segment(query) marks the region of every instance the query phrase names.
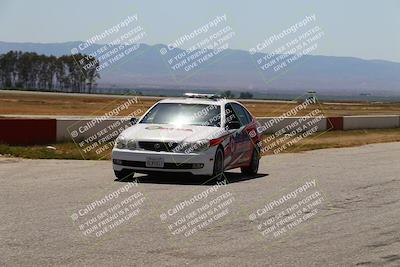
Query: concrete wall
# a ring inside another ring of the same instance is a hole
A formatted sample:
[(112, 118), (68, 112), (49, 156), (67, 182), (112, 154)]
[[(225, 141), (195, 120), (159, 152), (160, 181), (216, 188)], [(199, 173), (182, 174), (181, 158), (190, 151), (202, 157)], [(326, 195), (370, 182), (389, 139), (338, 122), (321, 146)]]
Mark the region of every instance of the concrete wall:
[[(76, 118), (70, 117), (66, 118), (49, 119), (47, 118), (0, 118), (0, 143), (29, 145), (36, 144), (47, 144), (56, 142), (79, 142), (90, 137), (95, 141), (108, 136), (113, 137), (124, 129), (129, 126), (130, 122), (125, 117), (109, 119), (100, 122), (92, 120), (94, 118)], [(400, 127), (400, 115), (383, 115), (381, 116), (350, 116), (322, 118), (313, 122), (311, 121), (316, 118), (295, 117), (285, 118), (281, 121), (270, 122), (275, 118), (271, 117), (266, 117), (258, 118), (260, 125), (265, 127), (263, 132), (268, 133), (273, 133), (285, 129), (285, 134), (295, 129), (300, 129), (304, 132), (310, 130), (315, 126), (317, 131), (336, 130), (375, 129), (396, 128)], [(294, 127), (286, 127), (290, 125)]]
[(368, 129), (377, 129), (396, 128), (400, 127), (400, 116), (396, 115), (384, 115), (380, 116), (343, 116), (343, 130)]
[(264, 117), (256, 119), (263, 125), (266, 127), (266, 133), (274, 133), (283, 129), (285, 130), (285, 133), (289, 133), (293, 129), (301, 128), (301, 132), (305, 132), (312, 129), (314, 127), (316, 127), (316, 131), (320, 132), (327, 130), (327, 119), (324, 117), (319, 119), (307, 117), (287, 117), (282, 120), (278, 122), (274, 122), (274, 117)]

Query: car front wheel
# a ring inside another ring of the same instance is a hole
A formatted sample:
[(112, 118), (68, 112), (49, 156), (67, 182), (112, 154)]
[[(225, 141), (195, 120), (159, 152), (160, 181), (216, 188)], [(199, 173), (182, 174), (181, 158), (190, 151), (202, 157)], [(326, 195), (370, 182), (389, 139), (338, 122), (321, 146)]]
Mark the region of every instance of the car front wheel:
[(218, 148), (215, 155), (214, 162), (213, 174), (213, 178), (217, 178), (215, 179), (220, 180), (224, 179), (223, 175), (224, 169), (224, 154), (222, 149), (220, 148)]
[(253, 175), (257, 174), (259, 166), (259, 162), (260, 158), (258, 150), (254, 149), (253, 151), (252, 158), (250, 164), (250, 166), (246, 167), (241, 167), (241, 173), (247, 175)]

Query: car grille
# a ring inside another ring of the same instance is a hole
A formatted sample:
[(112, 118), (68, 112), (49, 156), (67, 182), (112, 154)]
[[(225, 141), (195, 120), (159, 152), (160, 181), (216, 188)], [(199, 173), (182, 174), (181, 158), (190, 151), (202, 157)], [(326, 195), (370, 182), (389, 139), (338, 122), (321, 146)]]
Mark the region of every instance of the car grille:
[(156, 151), (175, 152), (173, 151), (178, 145), (178, 143), (172, 142), (162, 142), (144, 141), (139, 141), (138, 144), (141, 149), (152, 151)]

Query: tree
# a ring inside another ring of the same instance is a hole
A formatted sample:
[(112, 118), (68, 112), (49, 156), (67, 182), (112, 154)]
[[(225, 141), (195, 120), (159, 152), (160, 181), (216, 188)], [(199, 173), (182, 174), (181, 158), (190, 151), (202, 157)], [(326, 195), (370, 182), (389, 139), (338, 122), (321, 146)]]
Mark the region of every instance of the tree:
[[(68, 55), (59, 57), (42, 55), (30, 52), (10, 51), (5, 54), (0, 54), (0, 88), (23, 88), (32, 89), (53, 90), (57, 88), (61, 90), (70, 90), (74, 92), (85, 92), (87, 86), (90, 94), (92, 88), (96, 81), (100, 76), (97, 70), (99, 63), (96, 58), (89, 58), (88, 56), (80, 54), (74, 56)], [(81, 59), (89, 59), (84, 65), (88, 64), (91, 68), (84, 68), (76, 62), (76, 58)]]
[(75, 55), (75, 56), (82, 68), (81, 70), (82, 72), (82, 77), (81, 77), (84, 81), (84, 88), (86, 84), (88, 87), (88, 92), (90, 93), (96, 79), (100, 78), (100, 76), (97, 70), (100, 65), (99, 61), (95, 58), (79, 54), (77, 55)]
[(244, 99), (249, 99), (253, 98), (253, 94), (252, 94), (249, 92), (241, 92), (239, 98)]
[(233, 98), (236, 96), (229, 90), (222, 92), (221, 96), (227, 98)]

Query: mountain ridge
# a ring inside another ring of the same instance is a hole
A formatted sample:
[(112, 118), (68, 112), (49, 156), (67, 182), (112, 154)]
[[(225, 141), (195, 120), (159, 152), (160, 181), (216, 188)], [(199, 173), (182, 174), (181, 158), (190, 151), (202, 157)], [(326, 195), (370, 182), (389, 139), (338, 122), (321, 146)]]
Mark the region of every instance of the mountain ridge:
[[(400, 63), (377, 59), (364, 59), (345, 56), (305, 55), (301, 57), (299, 61), (289, 66), (287, 70), (281, 75), (277, 75), (272, 71), (261, 71), (248, 51), (237, 49), (228, 49), (216, 55), (213, 60), (202, 65), (189, 75), (183, 71), (173, 71), (162, 57), (160, 49), (168, 47), (163, 44), (150, 45), (141, 43), (139, 47), (134, 53), (127, 55), (123, 60), (100, 72), (102, 78), (98, 81), (99, 87), (133, 87), (144, 86), (162, 88), (163, 86), (180, 88), (184, 87), (193, 88), (201, 88), (221, 90), (274, 91), (290, 92), (315, 90), (319, 93), (353, 95), (365, 93), (377, 95), (400, 95)], [(52, 43), (43, 43), (25, 42), (17, 43), (0, 41), (0, 54), (13, 50), (59, 56), (69, 54), (72, 49), (82, 42), (78, 41)], [(88, 52), (94, 51), (105, 44), (94, 44)], [(187, 50), (175, 49), (174, 54)], [(255, 56), (262, 56), (260, 52)]]

